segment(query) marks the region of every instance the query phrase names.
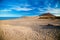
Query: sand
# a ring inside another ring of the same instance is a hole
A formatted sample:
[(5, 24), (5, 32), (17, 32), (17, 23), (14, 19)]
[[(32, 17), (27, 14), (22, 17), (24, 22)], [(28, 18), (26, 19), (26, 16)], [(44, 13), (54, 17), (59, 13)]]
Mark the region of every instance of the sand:
[[(23, 18), (19, 19), (21, 18), (17, 19), (11, 20), (1, 20), (0, 23), (0, 40), (60, 40), (60, 24), (59, 26), (60, 21), (57, 19), (54, 20), (50, 19), (37, 19), (40, 17), (27, 17)], [(46, 26), (49, 24), (53, 24), (55, 26)], [(57, 27), (57, 25), (58, 25), (58, 26)]]

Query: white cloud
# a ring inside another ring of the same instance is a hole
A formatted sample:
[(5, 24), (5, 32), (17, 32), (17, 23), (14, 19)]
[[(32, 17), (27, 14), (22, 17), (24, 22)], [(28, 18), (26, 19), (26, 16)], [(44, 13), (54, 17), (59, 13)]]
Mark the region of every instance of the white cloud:
[(3, 9), (1, 10), (0, 11), (1, 12), (8, 12), (13, 10), (7, 9)]
[(60, 16), (60, 9), (58, 8), (46, 8), (48, 9), (40, 13), (51, 13), (55, 15), (56, 16)]
[[(34, 9), (32, 8), (27, 8), (31, 6), (30, 4), (25, 3), (25, 4), (13, 5), (7, 5), (11, 7), (10, 8), (11, 10), (22, 11), (29, 11)], [(20, 6), (19, 7), (19, 5), (20, 5)]]
[[(13, 5), (9, 5), (8, 4), (9, 8), (7, 8), (0, 10), (0, 12), (8, 12), (13, 10), (20, 11), (29, 11), (34, 9), (32, 8), (26, 8), (30, 6), (32, 6), (26, 3), (25, 4)], [(20, 6), (19, 7), (19, 5), (20, 5)]]
[(4, 9), (0, 10), (0, 12), (9, 12), (13, 10), (20, 11), (29, 11), (34, 9), (30, 8), (27, 8), (23, 7), (25, 8), (19, 7), (13, 7), (9, 9)]
[(56, 14), (60, 13), (60, 9), (50, 9), (44, 12), (54, 13), (58, 13)]
[(10, 9), (13, 9), (11, 10), (22, 11), (29, 11), (34, 9), (31, 8), (27, 8), (23, 7), (25, 8), (19, 7), (15, 7)]
[(60, 14), (53, 14), (56, 16), (60, 16)]
[(38, 8), (40, 12), (41, 11), (46, 11), (44, 9), (40, 8)]
[(27, 7), (32, 5), (27, 4), (20, 4), (20, 6), (18, 5), (9, 5), (12, 7), (9, 9), (19, 11), (29, 11), (34, 9), (31, 8), (27, 8)]
[(23, 15), (13, 14), (0, 14), (0, 17), (21, 17)]

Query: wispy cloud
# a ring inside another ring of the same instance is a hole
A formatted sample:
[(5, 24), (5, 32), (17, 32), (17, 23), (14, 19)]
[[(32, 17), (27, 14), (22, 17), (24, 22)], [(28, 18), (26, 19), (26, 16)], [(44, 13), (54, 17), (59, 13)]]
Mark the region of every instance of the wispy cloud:
[(53, 14), (56, 16), (60, 16), (60, 14)]
[(0, 17), (21, 17), (23, 15), (14, 14), (12, 13), (12, 9), (4, 9), (0, 10)]
[(29, 11), (34, 9), (29, 7), (32, 5), (26, 3), (25, 4), (13, 5), (7, 5), (11, 7), (8, 9), (19, 11)]
[(38, 8), (39, 11), (46, 11), (42, 8)]
[[(32, 8), (29, 8), (27, 6), (30, 6), (26, 4), (25, 7), (17, 6), (17, 5), (8, 5), (8, 6), (11, 6), (9, 8), (2, 9), (0, 10), (0, 17), (21, 17), (22, 15), (21, 14), (17, 14), (18, 11), (30, 11), (30, 10), (33, 10)], [(14, 9), (15, 11), (13, 11)], [(15, 11), (17, 11), (16, 13)], [(14, 14), (13, 12), (15, 12)]]
[(0, 10), (0, 12), (9, 12), (14, 10), (19, 11), (27, 11), (34, 10), (32, 8), (28, 8), (22, 7), (24, 8), (20, 7), (12, 7), (10, 8), (8, 10), (8, 8)]
[(1, 10), (0, 11), (1, 12), (8, 12), (13, 10), (7, 9), (3, 9)]
[(54, 14), (56, 16), (60, 16), (60, 9), (53, 8), (48, 10), (47, 10), (42, 13), (49, 13), (47, 12)]
[(14, 7), (16, 8), (11, 8), (12, 10), (21, 11), (29, 11), (34, 9), (31, 8), (26, 8), (18, 7)]
[(55, 13), (55, 14), (58, 13), (56, 14), (60, 13), (60, 9), (48, 9), (50, 10), (47, 10), (44, 12)]
[(23, 15), (13, 14), (0, 14), (0, 17), (21, 17)]

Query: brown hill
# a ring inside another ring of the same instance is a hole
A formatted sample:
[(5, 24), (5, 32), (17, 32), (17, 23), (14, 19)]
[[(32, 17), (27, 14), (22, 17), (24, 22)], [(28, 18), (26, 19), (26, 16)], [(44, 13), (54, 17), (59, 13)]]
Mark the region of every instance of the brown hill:
[(45, 13), (40, 16), (55, 16), (53, 14), (49, 13)]
[(56, 16), (50, 13), (45, 13), (41, 15), (39, 15), (39, 19), (60, 19), (60, 16)]

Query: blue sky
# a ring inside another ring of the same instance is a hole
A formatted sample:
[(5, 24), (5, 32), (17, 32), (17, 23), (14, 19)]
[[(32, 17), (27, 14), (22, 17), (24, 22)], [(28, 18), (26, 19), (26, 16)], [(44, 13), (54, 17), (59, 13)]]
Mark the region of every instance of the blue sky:
[(40, 15), (44, 13), (48, 13), (49, 12), (53, 14), (53, 15), (60, 16), (60, 0), (0, 0), (0, 17), (15, 17), (28, 16), (35, 16)]

